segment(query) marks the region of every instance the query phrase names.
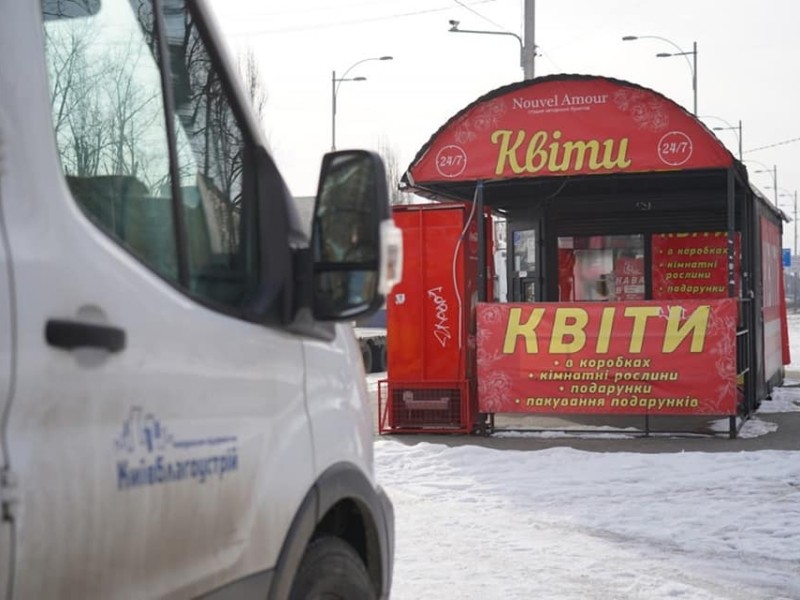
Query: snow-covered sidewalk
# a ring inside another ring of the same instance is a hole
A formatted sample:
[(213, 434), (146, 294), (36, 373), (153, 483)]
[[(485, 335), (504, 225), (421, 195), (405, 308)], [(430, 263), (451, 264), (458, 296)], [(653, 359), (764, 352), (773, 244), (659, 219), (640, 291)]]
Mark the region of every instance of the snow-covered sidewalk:
[[(450, 447), (426, 442), (409, 446), (389, 438), (376, 439), (376, 462), (379, 481), (386, 487), (395, 505), (397, 536), (393, 600), (448, 599), (637, 599), (800, 599), (800, 452), (770, 451), (719, 453), (690, 452), (666, 454), (600, 453), (561, 448), (532, 451), (497, 450), (473, 446)], [(800, 389), (783, 388), (764, 410), (781, 411), (800, 410)], [(757, 418), (745, 426), (751, 435), (764, 435), (770, 430)]]

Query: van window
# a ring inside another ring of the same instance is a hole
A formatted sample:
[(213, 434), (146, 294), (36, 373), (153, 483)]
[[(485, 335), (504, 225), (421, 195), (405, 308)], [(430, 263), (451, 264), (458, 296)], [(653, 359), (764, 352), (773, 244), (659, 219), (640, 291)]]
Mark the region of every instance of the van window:
[[(76, 201), (102, 230), (160, 275), (181, 286), (197, 299), (232, 310), (241, 307), (258, 283), (257, 242), (251, 145), (245, 143), (242, 126), (229, 102), (226, 85), (201, 36), (195, 17), (182, 0), (166, 0), (162, 3), (173, 106), (166, 106), (158, 58), (158, 30), (151, 0), (106, 0), (85, 11), (67, 10), (74, 3), (57, 0), (42, 0), (53, 120), (59, 156), (70, 189)], [(173, 127), (177, 164), (171, 164), (167, 126)], [(179, 266), (178, 239), (185, 243), (183, 274)], [(183, 235), (176, 236), (176, 222)]]
[(254, 185), (249, 144), (245, 143), (243, 130), (228, 100), (224, 81), (216, 64), (212, 60), (192, 14), (186, 10), (184, 0), (165, 0), (164, 7), (174, 98), (178, 156), (183, 215), (186, 226), (189, 263), (189, 286), (193, 292), (209, 300), (234, 307), (242, 303), (258, 284), (256, 233), (251, 229), (254, 224)]
[(146, 37), (152, 30), (152, 12), (145, 2), (133, 6), (126, 0), (106, 0), (93, 12), (80, 13), (70, 9), (73, 3), (44, 0), (45, 36), (53, 121), (58, 152), (67, 183), (75, 199), (94, 222), (121, 245), (165, 278), (175, 281), (179, 277), (171, 196), (170, 164), (160, 74)]

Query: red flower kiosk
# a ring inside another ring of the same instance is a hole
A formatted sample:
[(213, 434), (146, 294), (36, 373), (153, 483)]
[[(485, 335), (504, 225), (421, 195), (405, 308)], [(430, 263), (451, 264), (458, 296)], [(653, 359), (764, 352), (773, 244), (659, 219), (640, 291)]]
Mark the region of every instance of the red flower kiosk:
[[(388, 379), (381, 388), (381, 431), (491, 432), (496, 413), (675, 416), (698, 415), (730, 417), (730, 436), (736, 435), (737, 417), (748, 417), (781, 381), (789, 359), (781, 259), (782, 212), (749, 183), (747, 170), (697, 118), (661, 94), (631, 83), (598, 76), (557, 75), (512, 84), (487, 93), (447, 121), (420, 150), (402, 179), (404, 187), (437, 203), (399, 209), (394, 216), (404, 232), (407, 261), (403, 279), (388, 299)], [(492, 293), (494, 266), (490, 220), (503, 227), (508, 246), (497, 268), (504, 272), (507, 289)]]

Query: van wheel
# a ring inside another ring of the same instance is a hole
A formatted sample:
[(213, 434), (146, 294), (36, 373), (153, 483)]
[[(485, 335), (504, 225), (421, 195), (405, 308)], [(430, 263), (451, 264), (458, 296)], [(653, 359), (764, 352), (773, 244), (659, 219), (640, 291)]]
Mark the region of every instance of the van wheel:
[(364, 564), (356, 552), (350, 545), (339, 538), (328, 536), (323, 536), (312, 541), (306, 549), (294, 581), (289, 600), (374, 600), (376, 595)]

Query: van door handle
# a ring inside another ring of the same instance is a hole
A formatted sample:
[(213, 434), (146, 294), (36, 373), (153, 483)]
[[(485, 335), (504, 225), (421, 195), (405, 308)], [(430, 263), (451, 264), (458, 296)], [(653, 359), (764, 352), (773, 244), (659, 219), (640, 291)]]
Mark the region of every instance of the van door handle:
[(126, 344), (126, 334), (124, 330), (113, 326), (93, 324), (61, 319), (49, 319), (46, 324), (45, 336), (48, 344), (52, 346), (69, 350), (85, 347), (101, 348), (113, 353), (123, 350)]

